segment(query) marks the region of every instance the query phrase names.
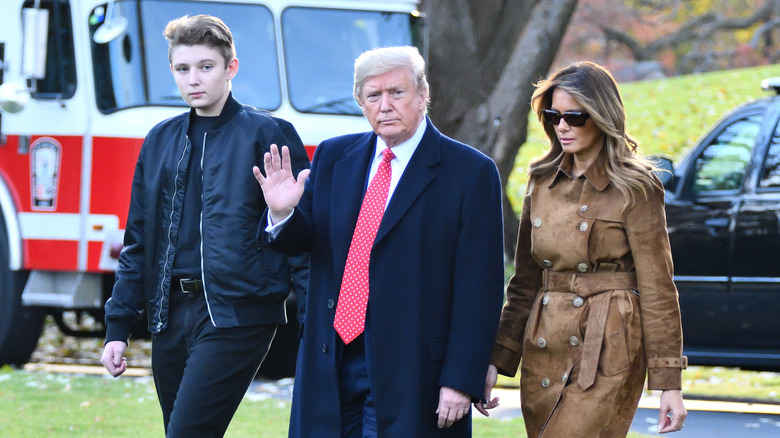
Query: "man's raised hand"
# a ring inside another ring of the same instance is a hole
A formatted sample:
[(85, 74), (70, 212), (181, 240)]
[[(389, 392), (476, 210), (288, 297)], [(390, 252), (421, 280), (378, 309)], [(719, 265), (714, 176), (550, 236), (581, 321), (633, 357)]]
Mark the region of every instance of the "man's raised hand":
[(257, 166), (253, 166), (253, 174), (260, 185), (264, 195), (266, 203), (269, 209), (269, 218), (272, 223), (276, 223), (290, 215), (302, 196), (306, 180), (310, 173), (309, 169), (301, 170), (296, 179), (292, 174), (289, 150), (287, 146), (282, 146), (281, 154), (276, 144), (272, 144), (269, 152), (264, 154), (264, 175)]

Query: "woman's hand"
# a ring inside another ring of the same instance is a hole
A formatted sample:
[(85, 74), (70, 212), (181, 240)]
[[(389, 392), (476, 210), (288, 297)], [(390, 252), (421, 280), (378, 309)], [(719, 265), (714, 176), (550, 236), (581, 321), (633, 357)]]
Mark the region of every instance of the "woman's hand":
[(492, 390), (496, 383), (498, 374), (497, 369), (492, 363), (488, 368), (485, 385), (485, 395), (484, 399), (487, 403), (478, 402), (474, 403), (474, 407), (482, 414), (487, 417), (489, 417), (488, 409), (492, 409), (499, 406), (499, 398), (497, 397), (491, 399)]
[(662, 392), (660, 403), (659, 422), (658, 420), (657, 430), (659, 434), (664, 433), (679, 431), (684, 427), (684, 422), (687, 416), (687, 411), (684, 406), (682, 395), (680, 390), (666, 390)]

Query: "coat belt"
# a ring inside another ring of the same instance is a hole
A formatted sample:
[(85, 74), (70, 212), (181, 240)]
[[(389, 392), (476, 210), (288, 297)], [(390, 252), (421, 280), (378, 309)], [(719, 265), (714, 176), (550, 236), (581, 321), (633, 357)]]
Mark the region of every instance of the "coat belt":
[(545, 270), (543, 274), (543, 287), (544, 291), (570, 292), (589, 299), (590, 308), (587, 323), (587, 330), (583, 344), (580, 365), (578, 383), (584, 391), (594, 384), (610, 303), (610, 295), (602, 293), (613, 290), (633, 290), (637, 288), (636, 274), (631, 272), (580, 273), (574, 272), (552, 272)]

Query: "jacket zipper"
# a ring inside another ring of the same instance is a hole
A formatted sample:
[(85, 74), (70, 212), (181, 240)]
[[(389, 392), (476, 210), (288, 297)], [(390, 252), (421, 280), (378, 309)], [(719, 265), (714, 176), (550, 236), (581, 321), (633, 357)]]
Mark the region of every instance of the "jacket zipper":
[[(179, 170), (186, 154), (187, 148), (189, 141), (185, 135), (185, 146), (176, 167), (176, 171), (173, 176), (174, 180), (174, 191), (172, 196), (170, 205), (171, 207), (169, 217), (169, 224), (167, 236), (167, 242), (165, 254), (165, 261), (163, 269), (163, 273), (167, 272), (170, 259), (171, 233), (172, 233), (172, 217), (175, 209), (174, 205), (177, 194), (179, 190), (178, 183), (178, 178)], [(157, 328), (158, 332), (162, 326), (162, 319), (161, 315), (162, 309), (162, 301), (164, 297), (164, 289), (165, 275), (163, 275), (160, 285), (160, 303), (158, 307), (157, 318), (158, 319)]]
[(205, 268), (203, 252), (203, 244), (204, 240), (203, 233), (203, 211), (205, 207), (205, 181), (203, 165), (206, 151), (205, 150), (206, 147), (207, 131), (203, 137), (202, 149), (200, 166), (201, 166), (202, 191), (201, 196), (201, 209), (199, 221), (200, 243), (200, 252), (201, 274), (205, 301), (206, 301), (208, 313), (213, 326), (216, 326), (210, 306), (205, 277)]

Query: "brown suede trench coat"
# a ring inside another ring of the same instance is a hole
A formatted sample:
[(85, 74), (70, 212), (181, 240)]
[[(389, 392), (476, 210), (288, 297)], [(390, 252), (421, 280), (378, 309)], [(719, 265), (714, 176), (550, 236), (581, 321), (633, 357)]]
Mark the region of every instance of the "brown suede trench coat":
[(682, 333), (677, 292), (673, 279), (673, 267), (665, 220), (664, 193), (660, 185), (645, 198), (640, 192), (631, 206), (624, 208), (624, 197), (611, 183), (603, 167), (597, 160), (581, 177), (574, 179), (569, 175), (573, 157), (566, 155), (557, 172), (549, 176), (530, 179), (522, 213), (516, 257), (516, 272), (509, 285), (491, 361), (503, 375), (514, 376), (522, 356), (521, 381), (522, 409), (529, 437), (625, 437), (635, 414), (647, 372), (649, 390), (681, 389), (681, 370), (688, 362), (682, 355)]

